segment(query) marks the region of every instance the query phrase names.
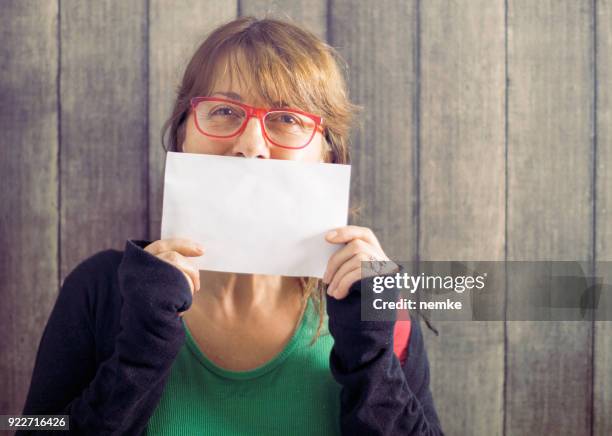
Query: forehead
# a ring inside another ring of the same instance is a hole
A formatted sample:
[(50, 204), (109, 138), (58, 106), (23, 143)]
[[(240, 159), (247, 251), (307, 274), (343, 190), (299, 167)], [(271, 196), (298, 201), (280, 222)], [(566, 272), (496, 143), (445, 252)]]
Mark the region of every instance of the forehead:
[(271, 99), (265, 97), (265, 93), (258, 84), (255, 72), (249, 65), (244, 55), (240, 49), (233, 52), (222, 56), (216, 61), (212, 69), (212, 74), (210, 79), (209, 94), (220, 93), (236, 94), (225, 97), (239, 100), (245, 103), (256, 105), (268, 105), (272, 104)]
[(277, 54), (271, 54), (269, 49), (260, 47), (250, 50), (234, 47), (212, 60), (210, 76), (207, 79), (206, 94), (211, 95), (217, 92), (230, 92), (240, 95), (243, 102), (249, 104), (262, 107), (269, 107), (288, 106), (308, 111), (315, 109), (309, 95), (309, 91), (313, 84), (309, 80), (299, 79), (297, 74), (287, 67)]
[(248, 81), (241, 80), (237, 80), (226, 74), (214, 76), (209, 95), (215, 95), (253, 105), (265, 105), (269, 104), (256, 90)]

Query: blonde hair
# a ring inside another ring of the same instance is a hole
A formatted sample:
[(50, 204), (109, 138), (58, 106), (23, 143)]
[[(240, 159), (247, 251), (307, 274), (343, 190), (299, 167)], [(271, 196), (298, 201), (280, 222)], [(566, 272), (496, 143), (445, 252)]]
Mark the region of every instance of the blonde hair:
[[(322, 116), (324, 121), (323, 134), (327, 147), (324, 158), (326, 162), (346, 164), (350, 163), (349, 146), (349, 132), (353, 114), (358, 108), (349, 101), (346, 83), (340, 64), (344, 65), (336, 51), (312, 33), (292, 23), (271, 18), (259, 19), (252, 17), (243, 17), (227, 23), (213, 30), (197, 49), (188, 64), (179, 87), (171, 117), (165, 123), (162, 130), (162, 145), (166, 151), (181, 151), (185, 136), (186, 121), (190, 113), (190, 101), (192, 97), (210, 95), (216, 74), (229, 74), (231, 79), (236, 75), (238, 79), (254, 87), (265, 102), (271, 106), (280, 102)], [(300, 277), (304, 302), (311, 297), (319, 314), (319, 323), (312, 343), (320, 334), (325, 312), (324, 286), (319, 278)], [(168, 144), (164, 140), (169, 129)], [(224, 70), (218, 71), (222, 65)]]

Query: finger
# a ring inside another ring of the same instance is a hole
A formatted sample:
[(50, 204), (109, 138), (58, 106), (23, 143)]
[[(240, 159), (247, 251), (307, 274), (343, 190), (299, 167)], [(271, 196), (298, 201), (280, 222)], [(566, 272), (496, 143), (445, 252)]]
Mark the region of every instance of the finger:
[(361, 273), (360, 268), (351, 271), (344, 275), (339, 282), (338, 287), (336, 291), (333, 296), (335, 298), (339, 300), (344, 298), (347, 296), (352, 285), (354, 283), (361, 280)]
[(186, 277), (189, 283), (192, 294), (200, 288), (199, 272), (193, 265), (189, 259), (174, 251), (168, 251), (158, 255), (159, 258), (169, 263), (180, 270)]
[(330, 284), (328, 287), (328, 292), (331, 295), (335, 294), (337, 288), (341, 278), (349, 272), (357, 268), (361, 269), (361, 261), (368, 258), (367, 254), (360, 252), (358, 252), (341, 265), (332, 277)]
[(370, 228), (352, 225), (349, 225), (337, 228), (331, 231), (326, 234), (326, 241), (333, 243), (345, 243), (357, 238), (376, 246), (380, 246), (379, 242), (373, 232)]
[(204, 252), (204, 247), (200, 244), (187, 238), (169, 238), (167, 239), (157, 240), (148, 245), (145, 249), (147, 251), (154, 255), (157, 255), (164, 252), (175, 251), (185, 256), (201, 256)]
[(192, 281), (193, 285), (192, 293), (196, 292), (200, 290), (200, 277), (198, 268), (192, 263), (191, 259), (184, 257), (179, 254), (179, 265), (181, 270), (189, 276)]
[(372, 247), (371, 244), (360, 239), (355, 239), (347, 244), (347, 245), (334, 253), (328, 261), (327, 267), (323, 279), (323, 283), (329, 283), (335, 274), (339, 267), (349, 259), (359, 252), (371, 253), (375, 251), (375, 247)]

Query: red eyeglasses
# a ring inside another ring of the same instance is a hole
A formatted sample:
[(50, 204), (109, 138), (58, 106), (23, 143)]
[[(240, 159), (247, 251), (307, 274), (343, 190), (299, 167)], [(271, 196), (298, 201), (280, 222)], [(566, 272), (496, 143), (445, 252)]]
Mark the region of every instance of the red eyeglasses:
[(249, 119), (254, 116), (259, 119), (265, 138), (271, 143), (279, 147), (289, 149), (301, 149), (307, 146), (312, 140), (317, 130), (323, 132), (321, 124), (323, 119), (319, 116), (295, 109), (286, 108), (276, 109), (268, 109), (255, 107), (231, 100), (212, 97), (193, 97), (190, 102), (195, 115), (195, 123), (199, 132), (206, 136), (221, 139), (231, 138), (240, 135), (245, 129)]

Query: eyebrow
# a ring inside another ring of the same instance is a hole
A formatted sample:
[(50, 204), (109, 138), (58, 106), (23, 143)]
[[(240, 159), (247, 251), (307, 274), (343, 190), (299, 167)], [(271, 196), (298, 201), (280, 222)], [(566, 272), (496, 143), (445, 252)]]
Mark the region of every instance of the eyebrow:
[(221, 95), (233, 100), (241, 101), (242, 102), (243, 101), (242, 97), (238, 94), (233, 92), (225, 92), (217, 91), (212, 94), (213, 95)]
[[(211, 96), (220, 95), (236, 101), (243, 102), (243, 98), (238, 94), (234, 92), (229, 91), (227, 92), (220, 91), (216, 91), (211, 94)], [(279, 101), (272, 104), (271, 107), (276, 108), (286, 108), (290, 106), (286, 103), (287, 102), (282, 101)]]

